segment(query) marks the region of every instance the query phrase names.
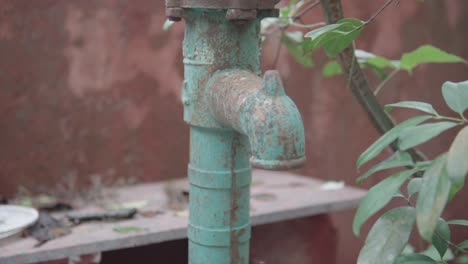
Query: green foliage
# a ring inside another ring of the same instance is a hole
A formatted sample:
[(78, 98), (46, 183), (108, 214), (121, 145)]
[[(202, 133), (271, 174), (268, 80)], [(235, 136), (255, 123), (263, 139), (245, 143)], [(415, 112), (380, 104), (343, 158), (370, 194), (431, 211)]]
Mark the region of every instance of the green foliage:
[[(429, 45), (424, 45), (411, 52), (406, 53), (398, 60), (391, 60), (381, 56), (379, 56), (369, 52), (361, 50), (356, 50), (355, 55), (361, 67), (366, 68), (370, 68), (380, 79), (384, 80), (388, 78), (389, 76), (387, 72), (389, 70), (396, 72), (401, 71), (406, 71), (410, 73), (419, 65), (427, 63), (463, 63), (468, 64), (467, 61), (460, 57), (446, 52), (436, 47)], [(342, 69), (338, 70), (336, 64), (332, 75), (326, 74), (324, 69), (324, 77), (331, 77), (343, 73)], [(468, 97), (464, 97), (465, 107), (467, 107)], [(449, 81), (446, 85), (452, 85)], [(458, 101), (462, 101), (461, 97)]]
[(330, 24), (317, 29), (311, 31), (305, 34), (305, 38), (307, 38), (310, 40), (304, 45), (308, 50), (313, 51), (319, 48), (323, 48), (326, 54), (331, 57), (335, 56), (342, 51), (347, 47), (358, 37), (361, 32), (364, 22), (360, 20), (347, 18), (339, 21), (335, 24)]
[[(381, 154), (384, 149), (391, 145), (398, 148), (397, 152), (380, 163), (375, 164), (357, 179), (358, 183), (380, 172), (401, 167), (406, 168), (387, 177), (371, 188), (360, 204), (353, 222), (353, 232), (358, 235), (363, 224), (373, 215), (383, 208), (395, 197), (403, 197), (409, 206), (392, 209), (381, 216), (373, 225), (359, 256), (358, 263), (418, 264), (445, 263), (455, 259), (455, 255), (463, 252), (464, 256), (458, 256), (457, 263), (468, 263), (468, 252), (462, 250), (468, 247), (468, 240), (459, 244), (449, 243), (451, 237), (449, 225), (468, 226), (468, 220), (453, 220), (447, 222), (440, 218), (447, 203), (463, 188), (468, 168), (468, 121), (463, 113), (468, 109), (468, 81), (458, 83), (446, 82), (442, 88), (442, 95), (450, 109), (457, 113), (457, 117), (443, 116), (428, 102), (406, 101), (387, 105), (385, 109), (389, 113), (396, 108), (417, 110), (425, 114), (408, 119), (395, 126), (378, 139), (359, 156), (356, 164), (358, 169)], [(307, 67), (313, 66), (311, 56), (322, 47), (328, 57), (334, 57), (352, 44), (368, 23), (386, 7), (365, 22), (348, 18), (311, 30), (321, 23), (310, 25), (296, 24), (298, 11), (312, 1), (291, 0), (288, 5), (281, 9), (280, 18), (268, 22), (279, 23), (283, 41), (289, 52), (297, 62)], [(417, 66), (428, 63), (460, 63), (468, 65), (465, 59), (430, 45), (423, 45), (412, 51), (403, 54), (397, 61), (362, 50), (356, 50), (355, 55), (360, 67), (368, 69), (383, 81), (375, 90), (374, 94), (378, 93), (384, 85), (401, 71), (411, 74)], [(428, 142), (449, 129), (463, 126), (447, 152), (440, 155), (437, 159), (426, 161), (413, 160), (409, 153), (412, 148)], [(408, 248), (408, 239), (415, 224), (419, 235), (430, 245), (425, 251), (419, 252), (412, 250), (403, 252), (404, 247)], [(332, 59), (321, 69), (324, 77), (336, 76), (345, 72), (336, 60)], [(289, 26), (309, 29), (305, 36), (300, 32), (286, 32)], [(406, 195), (399, 190), (406, 184)]]
[(442, 258), (437, 250), (433, 245), (430, 245), (427, 249), (421, 252), (420, 253), (433, 259), (437, 261), (435, 262), (440, 264), (442, 263), (446, 264), (447, 261), (450, 261), (454, 259), (455, 257), (453, 252), (451, 249), (447, 249), (447, 251)]
[(431, 116), (418, 116), (407, 120), (397, 125), (383, 135), (375, 142), (363, 153), (359, 157), (356, 164), (358, 168), (374, 158), (379, 154), (387, 147), (396, 140), (397, 140), (402, 131), (409, 127), (413, 127), (427, 120), (431, 119)]
[(295, 60), (297, 62), (303, 66), (307, 68), (313, 66), (313, 62), (311, 56), (307, 54), (302, 43), (303, 40), (302, 33), (297, 31), (295, 32), (289, 32), (283, 35), (282, 41), (288, 50), (290, 54)]
[(390, 176), (382, 181), (378, 184), (371, 188), (361, 202), (354, 219), (353, 224), (353, 231), (358, 237), (359, 235), (361, 226), (374, 214), (385, 206), (392, 198), (394, 194), (398, 192), (401, 186), (410, 176), (414, 174), (417, 170), (414, 169), (410, 170), (406, 170)]
[(410, 72), (417, 66), (424, 63), (468, 63), (464, 59), (455, 55), (448, 53), (430, 45), (424, 45), (409, 53), (402, 54), (401, 63), (401, 68), (409, 72)]
[(359, 255), (357, 264), (393, 264), (395, 259), (399, 256), (407, 243), (415, 221), (415, 211), (413, 207), (399, 207), (388, 211), (379, 218), (370, 231), (366, 239), (365, 244)]
[(412, 253), (412, 254), (405, 255), (398, 257), (398, 258), (395, 262), (395, 264), (434, 264), (438, 262), (435, 260), (425, 255), (416, 253)]
[(463, 219), (459, 220), (452, 220), (448, 221), (448, 224), (452, 225), (456, 225), (467, 226), (468, 228), (468, 220), (464, 220)]
[(431, 241), (435, 228), (442, 212), (446, 205), (449, 195), (451, 185), (447, 174), (445, 170), (445, 156), (442, 156), (435, 161), (426, 171), (423, 176), (423, 180), (416, 205), (417, 213), (417, 223), (420, 236), (428, 241)]
[(458, 247), (461, 249), (467, 249), (468, 247), (468, 240), (464, 241), (458, 244)]
[(464, 184), (465, 175), (468, 173), (468, 164), (467, 160), (468, 154), (468, 126), (461, 130), (455, 138), (448, 152), (447, 157), (447, 172), (449, 177), (451, 181), (456, 187), (461, 188)]
[[(401, 123), (383, 135), (359, 157), (357, 163), (358, 167), (378, 156), (386, 146), (397, 140), (399, 149), (394, 155), (372, 167), (356, 181), (360, 182), (379, 171), (400, 166), (405, 166), (411, 168), (389, 176), (385, 179), (370, 189), (358, 208), (353, 225), (353, 231), (358, 235), (360, 227), (368, 218), (386, 205), (392, 198), (388, 199), (389, 193), (397, 193), (399, 188), (410, 176), (419, 171), (423, 172), (422, 177), (409, 180), (407, 184), (407, 194), (405, 198), (412, 207), (413, 197), (417, 194), (415, 207), (416, 215), (416, 224), (419, 235), (432, 245), (425, 252), (406, 254), (391, 259), (396, 263), (443, 263), (455, 258), (449, 247), (454, 244), (449, 243), (451, 237), (449, 225), (457, 225), (468, 226), (468, 220), (453, 220), (447, 222), (440, 218), (447, 203), (463, 186), (468, 169), (468, 121), (462, 114), (466, 110), (465, 101), (456, 100), (463, 97), (466, 91), (463, 82), (458, 84), (445, 85), (442, 89), (445, 94), (444, 98), (452, 110), (458, 113), (460, 118), (442, 116), (428, 103), (413, 101), (409, 101), (392, 104), (386, 106), (387, 111), (397, 108), (403, 108), (417, 110), (431, 115), (416, 116)], [(417, 162), (415, 163), (404, 154), (410, 148), (429, 141), (441, 133), (456, 126), (464, 126), (455, 138), (448, 151), (432, 161)], [(468, 242), (454, 247), (458, 252), (468, 246)], [(366, 244), (360, 253), (367, 256), (368, 246)], [(430, 123), (420, 124), (430, 120), (439, 121)], [(382, 229), (381, 234), (389, 235)], [(385, 235), (379, 238), (386, 241)], [(398, 228), (397, 232), (407, 229)], [(372, 230), (378, 225), (376, 221)], [(379, 260), (375, 255), (373, 260)], [(376, 198), (380, 201), (371, 201)]]
[(408, 108), (417, 110), (438, 116), (439, 115), (435, 110), (432, 105), (429, 104), (424, 102), (410, 101), (405, 101), (397, 103), (385, 105), (385, 111), (390, 112), (393, 108), (397, 107), (402, 108)]
[(392, 156), (385, 160), (375, 165), (371, 168), (364, 174), (357, 179), (357, 182), (360, 183), (365, 179), (377, 172), (388, 169), (406, 166), (410, 166), (414, 165), (414, 163), (410, 155), (406, 152), (401, 152), (399, 151), (395, 153)]
[(444, 83), (442, 89), (442, 93), (445, 100), (448, 106), (454, 111), (462, 115), (464, 111), (468, 109), (468, 81), (458, 83), (448, 82)]
[(437, 136), (443, 132), (457, 125), (458, 124), (448, 121), (433, 123), (418, 125), (420, 126), (409, 127), (403, 130), (399, 136), (399, 142), (398, 142), (400, 150), (407, 150), (425, 142)]
[(456, 263), (459, 264), (468, 264), (468, 255), (462, 255), (464, 256), (460, 256), (457, 260)]
[(342, 74), (343, 73), (342, 69), (340, 65), (337, 61), (333, 60), (326, 63), (326, 64), (323, 68), (322, 73), (324, 77), (330, 77)]
[(448, 248), (448, 241), (450, 241), (451, 235), (449, 226), (447, 222), (442, 219), (439, 219), (432, 239), (432, 243), (438, 252), (441, 258), (443, 258)]
[(413, 178), (408, 184), (407, 186), (408, 198), (411, 198), (411, 196), (419, 192), (421, 188), (422, 180), (421, 178)]

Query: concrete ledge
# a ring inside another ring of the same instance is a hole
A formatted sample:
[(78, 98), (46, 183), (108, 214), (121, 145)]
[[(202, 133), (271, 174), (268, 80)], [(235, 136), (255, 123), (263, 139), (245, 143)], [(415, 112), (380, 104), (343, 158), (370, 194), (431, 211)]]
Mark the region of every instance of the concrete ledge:
[[(75, 227), (70, 235), (50, 241), (38, 248), (34, 247), (36, 240), (29, 238), (16, 240), (9, 244), (0, 247), (0, 263), (4, 264), (13, 263), (32, 263), (53, 260), (99, 252), (135, 247), (186, 238), (188, 217), (167, 208), (168, 200), (165, 190), (168, 183), (161, 182), (136, 185), (123, 188), (111, 189), (114, 201), (119, 202), (139, 201), (144, 200), (149, 202), (143, 210), (161, 210), (165, 213), (149, 218), (137, 217), (131, 220), (108, 223), (87, 223)], [(300, 176), (285, 172), (261, 171), (254, 171), (253, 176), (251, 207), (251, 220), (252, 226), (277, 222), (357, 207), (361, 198), (365, 195), (365, 191), (350, 187), (346, 187), (335, 190), (326, 190), (322, 188), (323, 182), (308, 177)], [(134, 226), (144, 229), (140, 232), (126, 233), (118, 233), (112, 229), (117, 226)], [(96, 205), (89, 205), (85, 210), (92, 210), (99, 207)], [(185, 184), (187, 179), (182, 179), (176, 184)]]

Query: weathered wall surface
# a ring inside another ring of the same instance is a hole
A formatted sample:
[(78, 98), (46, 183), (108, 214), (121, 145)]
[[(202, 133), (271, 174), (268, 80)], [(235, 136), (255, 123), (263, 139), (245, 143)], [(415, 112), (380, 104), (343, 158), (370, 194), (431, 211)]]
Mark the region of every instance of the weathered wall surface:
[(186, 169), (188, 145), (187, 129), (182, 120), (182, 109), (179, 98), (179, 89), (182, 78), (181, 51), (182, 27), (165, 34), (160, 28), (165, 19), (161, 1), (56, 1), (0, 0), (0, 15), (0, 128), (0, 179), (1, 193), (13, 194), (19, 184), (33, 189), (43, 186), (72, 185), (89, 182), (93, 178), (102, 177), (104, 181), (113, 181), (119, 178), (136, 178), (140, 180), (152, 180), (184, 175)]
[[(188, 129), (182, 121), (182, 105), (179, 100), (182, 77), (181, 41), (183, 37), (183, 24), (178, 24), (168, 32), (162, 32), (161, 26), (164, 21), (163, 1), (137, 0), (68, 1), (50, 0), (0, 0), (0, 195), (13, 195), (20, 185), (32, 190), (54, 190), (70, 192), (83, 185), (98, 184), (96, 178), (106, 183), (133, 178), (144, 181), (158, 180), (185, 175), (188, 158)], [(300, 172), (328, 180), (343, 179), (351, 185), (356, 177), (355, 159), (378, 135), (348, 91), (343, 78), (322, 79), (319, 66), (313, 69), (304, 69), (291, 60), (283, 48), (277, 66), (283, 76), (288, 93), (298, 104), (306, 125), (308, 164)], [(413, 50), (421, 44), (429, 43), (467, 58), (468, 2), (463, 0), (432, 0), (423, 4), (416, 1), (401, 1), (398, 7), (391, 6), (368, 27), (356, 45), (360, 48), (392, 58), (398, 58), (402, 52)], [(412, 76), (401, 72), (379, 96), (383, 103), (414, 99), (428, 101), (443, 112), (449, 113), (440, 96), (440, 87), (444, 80), (460, 81), (468, 77), (467, 68), (459, 65), (424, 65), (415, 70)], [(351, 234), (352, 211), (333, 216), (339, 238), (337, 263), (355, 263), (356, 255), (362, 242)], [(364, 19), (370, 17), (385, 1), (344, 1), (346, 16)], [(431, 157), (445, 150), (450, 142), (450, 133), (422, 149)], [(463, 201), (468, 198), (466, 194), (455, 199), (447, 217), (468, 217), (463, 210)], [(276, 53), (277, 41), (267, 40), (264, 50), (265, 68), (269, 68)], [(307, 22), (322, 20), (321, 10), (317, 9), (306, 17)], [(317, 66), (325, 62), (325, 56), (318, 54), (314, 59)], [(399, 112), (396, 119), (401, 120), (408, 116)], [(468, 234), (459, 232), (457, 239), (466, 238)], [(276, 229), (278, 236), (288, 229)]]

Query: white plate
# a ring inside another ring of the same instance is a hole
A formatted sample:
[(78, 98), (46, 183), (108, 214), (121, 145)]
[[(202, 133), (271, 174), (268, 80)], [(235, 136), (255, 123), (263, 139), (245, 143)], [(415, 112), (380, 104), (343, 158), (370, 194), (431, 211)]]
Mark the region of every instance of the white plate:
[(32, 208), (22, 206), (8, 205), (0, 205), (0, 239), (13, 235), (20, 232), (27, 227), (33, 224), (37, 221), (39, 215), (37, 210)]

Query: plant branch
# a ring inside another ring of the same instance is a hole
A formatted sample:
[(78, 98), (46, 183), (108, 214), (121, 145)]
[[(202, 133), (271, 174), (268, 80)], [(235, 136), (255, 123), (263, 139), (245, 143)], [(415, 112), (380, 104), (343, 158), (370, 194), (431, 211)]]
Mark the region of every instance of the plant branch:
[(465, 253), (463, 254), (468, 254), (468, 251), (460, 247), (454, 243), (449, 240), (448, 240), (441, 235), (436, 229), (434, 232), (439, 238), (443, 240), (449, 245), (454, 248), (458, 251)]
[(396, 69), (392, 71), (385, 80), (382, 81), (377, 87), (374, 92), (374, 94), (376, 97), (381, 90), (392, 78), (396, 76), (396, 75), (399, 71), (399, 69)]
[(386, 9), (394, 0), (388, 0), (380, 9), (365, 22), (363, 26), (368, 24), (373, 21), (376, 17)]
[[(383, 134), (394, 127), (394, 123), (384, 110), (375, 97), (365, 76), (356, 60), (354, 48), (351, 45), (338, 55), (338, 60), (349, 80), (349, 87), (354, 97), (366, 112), (370, 120), (379, 133)], [(332, 24), (344, 18), (340, 0), (320, 0), (328, 24)], [(414, 161), (421, 161), (425, 159), (420, 153), (413, 149), (408, 151), (412, 157)], [(398, 145), (394, 142), (390, 145), (394, 151), (398, 150)], [(354, 63), (355, 65), (351, 67)]]
[(312, 29), (313, 28), (324, 26), (327, 24), (323, 22), (320, 22), (312, 24), (300, 24), (293, 22), (291, 23), (290, 24), (290, 25), (300, 28)]
[[(279, 60), (281, 50), (283, 45), (282, 44), (282, 37), (278, 38), (278, 48), (277, 46), (275, 57), (271, 67), (272, 69), (276, 69), (277, 64)], [(281, 35), (283, 35), (286, 29), (287, 28), (282, 28), (281, 31)]]
[(292, 20), (295, 21), (299, 19), (304, 15), (315, 7), (319, 5), (320, 4), (320, 0), (317, 0), (296, 14), (292, 17)]
[(434, 116), (433, 119), (439, 120), (443, 120), (455, 122), (461, 124), (468, 124), (468, 120), (464, 119), (455, 118), (451, 117), (442, 116), (438, 115), (439, 116)]

